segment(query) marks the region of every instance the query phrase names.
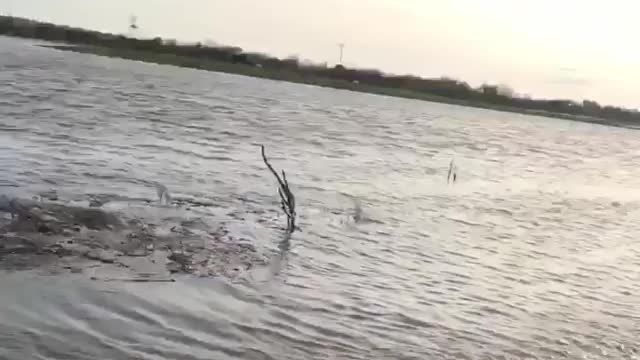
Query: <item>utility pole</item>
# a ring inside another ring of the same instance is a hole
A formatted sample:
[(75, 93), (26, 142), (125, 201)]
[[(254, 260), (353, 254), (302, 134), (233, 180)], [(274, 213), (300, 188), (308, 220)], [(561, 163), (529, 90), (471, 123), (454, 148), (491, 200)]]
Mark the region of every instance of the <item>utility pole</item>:
[(133, 15), (131, 15), (129, 19), (129, 28), (132, 29), (136, 29), (138, 28), (137, 21), (137, 16)]
[(339, 64), (342, 65), (343, 65), (343, 58), (344, 48), (345, 44), (343, 43), (339, 43), (338, 45), (340, 50), (339, 55)]
[(129, 22), (128, 33), (130, 37), (136, 37), (139, 27), (137, 24), (137, 16), (133, 15), (132, 14), (129, 18)]

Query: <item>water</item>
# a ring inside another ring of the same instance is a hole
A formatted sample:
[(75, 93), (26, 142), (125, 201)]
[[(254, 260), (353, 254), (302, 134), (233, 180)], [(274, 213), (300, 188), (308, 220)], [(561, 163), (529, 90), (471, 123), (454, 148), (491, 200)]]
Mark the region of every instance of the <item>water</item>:
[[(258, 244), (271, 259), (269, 265), (238, 279), (180, 277), (176, 283), (147, 284), (92, 281), (81, 275), (45, 275), (35, 272), (2, 272), (0, 278), (0, 359), (232, 359), (640, 359), (640, 253), (637, 239), (640, 229), (640, 178), (635, 151), (640, 145), (638, 132), (626, 129), (398, 99), (56, 51), (19, 40), (0, 37), (0, 188), (3, 193), (26, 195), (55, 188), (63, 199), (76, 199), (91, 194), (108, 194), (134, 198), (155, 198), (154, 180), (167, 186), (171, 193), (214, 203), (205, 213), (213, 218), (260, 209), (278, 212), (276, 184), (261, 161), (258, 144), (264, 144), (276, 168), (285, 168), (298, 199), (301, 230), (286, 243), (281, 231), (236, 220), (238, 230)], [(458, 183), (449, 186), (445, 178), (452, 158), (458, 167)]]

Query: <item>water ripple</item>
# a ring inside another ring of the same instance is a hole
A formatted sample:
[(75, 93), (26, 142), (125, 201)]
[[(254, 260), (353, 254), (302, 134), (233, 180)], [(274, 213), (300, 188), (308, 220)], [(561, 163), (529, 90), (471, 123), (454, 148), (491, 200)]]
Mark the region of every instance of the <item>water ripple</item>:
[[(496, 358), (639, 359), (640, 347), (637, 337), (640, 314), (636, 309), (640, 292), (637, 235), (640, 229), (640, 197), (633, 192), (640, 184), (640, 175), (632, 149), (640, 145), (640, 139), (630, 130), (383, 97), (62, 52), (35, 46), (29, 41), (0, 38), (0, 67), (4, 86), (0, 90), (0, 186), (1, 192), (31, 194), (55, 187), (59, 194), (83, 202), (88, 194), (101, 194), (123, 202), (154, 197), (153, 181), (159, 181), (183, 198), (212, 204), (198, 213), (210, 221), (232, 221), (241, 236), (264, 248), (272, 261), (240, 281), (184, 279), (172, 284), (95, 283), (75, 276), (49, 277), (31, 273), (0, 273), (0, 356), (7, 359), (40, 358), (320, 359), (425, 358), (458, 359)], [(282, 235), (275, 229), (246, 223), (279, 211), (275, 185), (259, 155), (258, 143), (266, 145), (273, 164), (286, 170), (299, 202), (301, 232), (295, 234), (287, 246), (280, 246)], [(445, 182), (450, 160), (455, 158), (459, 180), (454, 186)], [(144, 210), (132, 207), (132, 217)]]

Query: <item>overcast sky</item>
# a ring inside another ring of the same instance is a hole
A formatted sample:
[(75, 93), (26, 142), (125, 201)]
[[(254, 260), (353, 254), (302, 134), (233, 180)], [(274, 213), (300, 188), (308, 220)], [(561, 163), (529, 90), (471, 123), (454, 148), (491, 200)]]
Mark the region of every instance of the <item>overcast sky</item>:
[(517, 92), (539, 97), (588, 98), (623, 106), (640, 107), (640, 28), (637, 24), (640, 0), (539, 0), (533, 1), (495, 0), (109, 0), (0, 0), (0, 12), (111, 32), (126, 32), (130, 15), (135, 13), (142, 33), (149, 35), (196, 41), (210, 40), (279, 56), (295, 55), (316, 61), (336, 62), (338, 58), (338, 43), (345, 43), (345, 64), (374, 68), (394, 73), (409, 73), (424, 76), (447, 76), (462, 79), (475, 86), (485, 82), (509, 84)]

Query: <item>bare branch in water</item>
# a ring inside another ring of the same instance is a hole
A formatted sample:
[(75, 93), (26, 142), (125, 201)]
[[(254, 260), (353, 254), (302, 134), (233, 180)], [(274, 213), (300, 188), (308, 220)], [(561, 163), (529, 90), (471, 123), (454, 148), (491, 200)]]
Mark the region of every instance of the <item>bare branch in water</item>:
[(354, 203), (354, 213), (353, 217), (355, 222), (357, 223), (362, 221), (363, 217), (363, 209), (362, 211), (361, 203), (359, 199), (355, 197), (352, 198), (352, 199)]
[(170, 194), (166, 186), (158, 182), (154, 182), (159, 200), (160, 203), (163, 203), (163, 199), (167, 205), (171, 203), (172, 199)]
[(291, 191), (287, 180), (285, 171), (281, 170), (282, 178), (268, 161), (265, 152), (265, 147), (261, 144), (261, 154), (265, 164), (277, 180), (279, 186), (278, 191), (281, 201), (281, 207), (287, 218), (287, 231), (292, 234), (295, 230), (296, 224), (295, 197)]
[(451, 182), (455, 183), (457, 179), (456, 165), (454, 164), (454, 160), (452, 159), (450, 163), (450, 164), (447, 177), (447, 183), (451, 183)]

